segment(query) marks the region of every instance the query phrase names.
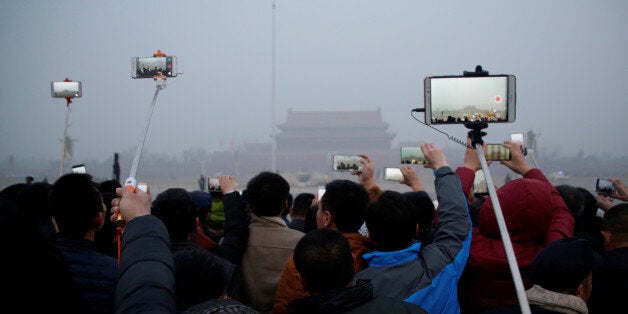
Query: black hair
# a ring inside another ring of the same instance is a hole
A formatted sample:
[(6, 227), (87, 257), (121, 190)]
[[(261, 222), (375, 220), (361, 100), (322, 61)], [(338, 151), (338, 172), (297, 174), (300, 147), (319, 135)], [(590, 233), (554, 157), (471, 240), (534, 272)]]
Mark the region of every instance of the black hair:
[(122, 187), (119, 181), (114, 179), (112, 179), (103, 181), (98, 184), (98, 189), (100, 192), (107, 210), (106, 217), (103, 228), (95, 233), (94, 242), (96, 244), (97, 250), (103, 254), (115, 257), (117, 256), (117, 249), (116, 244), (114, 241), (116, 234), (116, 225), (108, 219), (111, 215), (111, 201), (115, 198), (117, 198), (116, 189)]
[(419, 226), (419, 233), (418, 240), (424, 243), (431, 243), (431, 235), (432, 235), (435, 212), (435, 207), (431, 198), (427, 192), (423, 191), (414, 191), (412, 192), (406, 192), (402, 194), (410, 206), (416, 211), (417, 217), (417, 222)]
[(317, 229), (317, 225), (316, 216), (318, 210), (318, 206), (316, 205), (311, 205), (306, 215), (304, 223), (304, 227), (303, 231), (304, 233), (308, 233), (310, 231)]
[(571, 213), (575, 223), (574, 228), (574, 235), (578, 235), (582, 234), (583, 230), (583, 223), (584, 201), (583, 197), (581, 193), (576, 187), (569, 185), (558, 185), (554, 187), (559, 193), (566, 204)]
[(369, 201), (368, 191), (361, 185), (349, 180), (334, 180), (325, 185), (325, 193), (320, 201), (321, 201), (322, 210), (329, 211), (335, 222), (337, 229), (341, 232), (357, 232), (365, 221), (366, 207)]
[(417, 213), (414, 209), (399, 192), (386, 190), (380, 196), (380, 197), (368, 204), (366, 211), (366, 223), (370, 237), (375, 243), (379, 251), (394, 251), (406, 248), (411, 244), (416, 234), (417, 217)]
[(312, 201), (315, 197), (315, 195), (311, 193), (299, 193), (294, 199), (294, 201), (292, 205), (292, 210), (295, 215), (306, 215), (312, 205)]
[(260, 216), (279, 216), (280, 214), (285, 208), (290, 192), (290, 187), (288, 182), (283, 177), (276, 173), (265, 171), (255, 176), (248, 182), (246, 190), (247, 191), (246, 196), (249, 207), (253, 214)]
[(296, 268), (300, 275), (304, 283), (304, 287), (311, 292), (318, 294), (345, 287), (350, 283), (354, 276), (354, 271), (353, 258), (348, 240), (340, 233), (334, 230), (328, 229), (316, 229), (309, 232), (301, 238), (294, 249), (293, 258)]
[(92, 175), (85, 173), (68, 173), (56, 180), (51, 189), (49, 197), (50, 205), (61, 236), (68, 239), (82, 239), (93, 225), (93, 222), (98, 213), (103, 211), (103, 200), (101, 195), (92, 179)]
[(170, 188), (160, 193), (159, 193), (153, 202), (151, 211), (153, 215), (160, 219), (165, 225), (169, 233), (172, 242), (188, 241), (190, 232), (194, 229), (197, 216), (197, 212), (196, 205), (194, 201), (186, 190), (181, 188)]
[(603, 218), (603, 224), (602, 229), (610, 232), (617, 236), (628, 238), (628, 203), (621, 203), (611, 207), (605, 214)]

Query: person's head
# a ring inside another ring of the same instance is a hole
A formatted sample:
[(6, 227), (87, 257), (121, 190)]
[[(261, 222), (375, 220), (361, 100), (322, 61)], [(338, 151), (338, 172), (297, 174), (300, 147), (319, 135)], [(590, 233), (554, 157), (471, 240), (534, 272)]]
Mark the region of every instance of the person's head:
[(210, 193), (204, 191), (198, 190), (193, 191), (188, 193), (195, 203), (197, 210), (197, 215), (200, 221), (204, 222), (206, 218), (212, 207), (212, 198)]
[(16, 195), (16, 203), (20, 209), (26, 216), (35, 221), (50, 221), (52, 217), (52, 211), (48, 201), (48, 197), (52, 187), (49, 183), (37, 182), (27, 186)]
[(34, 182), (34, 178), (31, 176), (26, 176), (25, 178), (25, 182), (28, 184), (30, 184)]
[(599, 235), (601, 230), (600, 228), (601, 224), (601, 218), (597, 216), (598, 206), (597, 200), (595, 195), (588, 190), (582, 187), (576, 187), (581, 194), (583, 199), (583, 211), (582, 216), (583, 226), (584, 230), (590, 234), (594, 234)]
[(311, 193), (304, 193), (299, 194), (295, 197), (290, 211), (290, 215), (293, 219), (296, 217), (304, 219), (312, 205), (312, 202), (315, 197), (315, 195)]
[(315, 229), (317, 229), (317, 222), (318, 204), (312, 204), (309, 209), (307, 213), (304, 221), (304, 225), (303, 232), (306, 233)]
[(369, 203), (366, 209), (366, 223), (370, 238), (374, 241), (379, 251), (394, 251), (403, 249), (407, 247), (411, 244), (417, 233), (417, 212), (399, 192), (386, 190), (376, 200)]
[(606, 213), (603, 218), (602, 229), (602, 234), (604, 238), (604, 242), (605, 250), (609, 251), (621, 247), (628, 247), (628, 203), (623, 203), (612, 206)]
[(26, 183), (18, 183), (8, 186), (0, 191), (0, 197), (1, 197), (10, 201), (15, 202), (16, 200), (17, 194), (22, 190), (28, 186), (28, 184)]
[(575, 295), (581, 298), (586, 302), (590, 296), (591, 290), (591, 282), (593, 269), (601, 264), (601, 256), (596, 253), (588, 240), (573, 237), (571, 238), (565, 238), (554, 241), (549, 244), (537, 255), (528, 269), (530, 277), (535, 284), (540, 286), (547, 290), (565, 294)]
[(195, 203), (186, 190), (181, 188), (170, 188), (158, 194), (153, 202), (151, 211), (153, 215), (162, 220), (169, 233), (171, 241), (176, 242), (187, 241), (192, 230), (196, 227), (197, 217), (197, 211)]
[(288, 182), (283, 177), (276, 173), (264, 171), (258, 174), (249, 181), (246, 188), (247, 194), (247, 201), (252, 213), (258, 216), (279, 216), (286, 206), (290, 192), (290, 187)]
[[(512, 242), (528, 242), (545, 243), (552, 219), (539, 219), (539, 217), (550, 217), (554, 211), (556, 201), (564, 203), (561, 197), (556, 198), (556, 192), (551, 184), (539, 180), (527, 178), (520, 178), (511, 181), (501, 187), (496, 191), (508, 231)], [(487, 197), (480, 207), (478, 215), (478, 230), (485, 236), (495, 239), (501, 238), (500, 231), (491, 199)], [(573, 223), (573, 216), (564, 217)]]
[(309, 232), (301, 238), (294, 249), (293, 258), (295, 265), (301, 279), (304, 289), (314, 294), (318, 294), (337, 289), (346, 287), (351, 284), (354, 276), (354, 260), (348, 240), (342, 234), (337, 231), (329, 229), (316, 229)]
[(49, 196), (50, 205), (61, 236), (70, 239), (83, 239), (90, 230), (101, 230), (106, 219), (106, 209), (101, 195), (92, 179), (92, 175), (85, 173), (68, 173), (56, 180), (52, 186)]
[(318, 228), (332, 228), (344, 233), (348, 232), (356, 233), (364, 222), (366, 207), (369, 200), (368, 192), (363, 186), (355, 182), (348, 180), (339, 180), (331, 181), (325, 185), (325, 193), (319, 203), (317, 215), (317, 224)]
[(569, 185), (557, 185), (555, 187), (565, 202), (571, 213), (574, 219), (575, 223), (575, 228), (574, 233), (579, 234), (582, 232), (583, 224), (584, 200), (581, 193), (576, 187)]
[(411, 207), (416, 211), (417, 215), (417, 222), (419, 226), (419, 240), (422, 241), (426, 240), (430, 233), (431, 232), (435, 214), (435, 207), (433, 202), (431, 198), (427, 192), (423, 191), (415, 191), (411, 192), (406, 192), (401, 194), (408, 202)]
[(214, 254), (208, 251), (195, 249), (188, 249), (177, 252), (173, 255), (173, 259), (175, 267), (175, 292), (177, 307), (181, 311), (207, 300), (218, 299), (225, 291), (227, 284), (225, 277), (225, 271)]

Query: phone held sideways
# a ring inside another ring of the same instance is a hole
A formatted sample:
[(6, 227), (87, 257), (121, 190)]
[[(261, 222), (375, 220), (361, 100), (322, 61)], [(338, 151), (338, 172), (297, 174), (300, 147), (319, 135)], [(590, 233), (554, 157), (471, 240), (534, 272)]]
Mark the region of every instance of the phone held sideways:
[(333, 156), (332, 171), (342, 172), (363, 171), (363, 165), (361, 162), (362, 158), (357, 155), (342, 155), (338, 154)]

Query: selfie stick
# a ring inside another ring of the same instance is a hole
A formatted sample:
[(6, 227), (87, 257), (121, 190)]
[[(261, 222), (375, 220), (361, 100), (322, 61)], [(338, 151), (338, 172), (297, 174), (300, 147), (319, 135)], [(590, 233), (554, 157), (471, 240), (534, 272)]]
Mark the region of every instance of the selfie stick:
[[(156, 89), (154, 94), (146, 121), (144, 132), (136, 151), (131, 168), (129, 177), (125, 180), (125, 188), (133, 193), (137, 187), (137, 183), (136, 176), (140, 161), (144, 145), (146, 139), (152, 116), (155, 107), (158, 94), (160, 90), (165, 89), (166, 85), (166, 76), (161, 73), (153, 77), (156, 82)], [(121, 234), (124, 223), (124, 220), (119, 212), (116, 223), (118, 254), (118, 262), (120, 261), (121, 249)], [(153, 56), (165, 56), (160, 50)]]
[[(476, 149), (482, 168), (488, 188), (489, 193), (495, 214), (507, 257), (509, 266), (514, 282), (520, 307), (522, 313), (527, 314), (531, 313), (525, 290), (510, 238), (492, 179), (484, 153), (482, 145), (483, 143), (482, 137), (488, 133), (481, 131), (489, 126), (487, 122), (464, 122), (465, 128), (472, 129), (468, 133), (468, 137), (470, 138), (472, 145)], [(488, 76), (488, 71), (484, 71), (481, 66), (478, 65), (475, 72), (463, 72), (464, 76)]]

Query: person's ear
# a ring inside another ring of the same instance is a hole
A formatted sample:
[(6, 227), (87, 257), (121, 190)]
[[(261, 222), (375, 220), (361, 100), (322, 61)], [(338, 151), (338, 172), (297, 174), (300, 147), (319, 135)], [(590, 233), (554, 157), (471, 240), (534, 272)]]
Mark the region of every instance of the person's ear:
[(353, 261), (354, 274), (358, 272), (358, 259), (354, 253), (353, 252), (351, 253)]
[(309, 291), (306, 283), (303, 279), (298, 271), (296, 273), (297, 280), (301, 285), (303, 289), (303, 291)]
[(416, 224), (415, 236), (418, 238), (420, 234), (420, 228), (419, 224)]
[(199, 218), (197, 217), (196, 216), (194, 224), (194, 228), (195, 228), (199, 227), (200, 223), (199, 222)]
[(326, 210), (323, 210), (323, 224), (324, 228), (326, 228), (330, 227), (332, 223), (333, 217), (332, 217), (330, 212)]

